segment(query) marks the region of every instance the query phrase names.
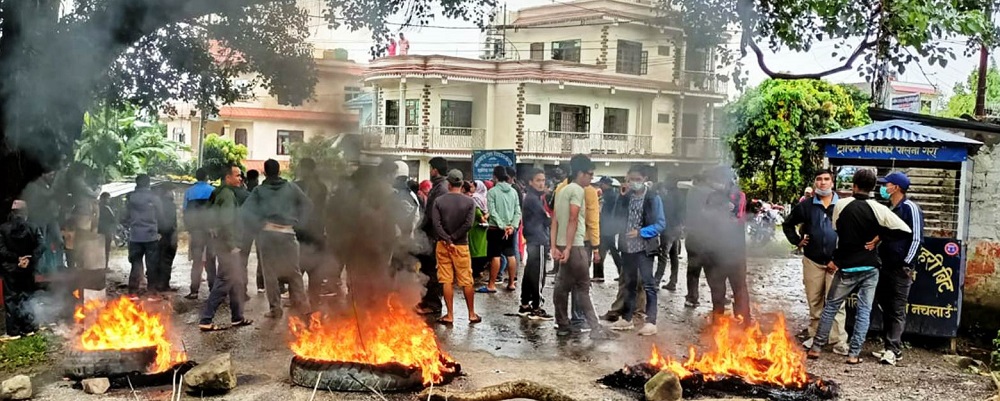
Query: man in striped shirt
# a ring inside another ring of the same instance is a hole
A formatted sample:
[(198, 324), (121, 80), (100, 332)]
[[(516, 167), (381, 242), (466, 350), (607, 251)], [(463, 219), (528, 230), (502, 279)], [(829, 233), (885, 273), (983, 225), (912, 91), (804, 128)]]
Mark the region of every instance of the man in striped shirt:
[(906, 195), (910, 187), (910, 178), (902, 172), (894, 172), (878, 180), (882, 197), (891, 200), (892, 211), (912, 230), (912, 235), (904, 238), (892, 239), (887, 238), (879, 247), (879, 255), (883, 265), (880, 279), (876, 291), (876, 300), (882, 311), (883, 323), (883, 339), (885, 350), (873, 353), (885, 364), (894, 365), (902, 353), (901, 336), (905, 327), (908, 296), (912, 284), (914, 262), (920, 250), (923, 237), (923, 214), (921, 208)]

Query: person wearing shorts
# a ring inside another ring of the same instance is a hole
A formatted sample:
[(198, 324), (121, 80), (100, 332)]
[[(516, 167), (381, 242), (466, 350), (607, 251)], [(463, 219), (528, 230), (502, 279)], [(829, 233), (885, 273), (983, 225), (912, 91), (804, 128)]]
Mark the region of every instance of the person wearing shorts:
[(436, 321), (443, 324), (452, 324), (454, 320), (454, 288), (456, 284), (462, 288), (468, 310), (469, 324), (479, 323), (483, 319), (475, 313), (472, 271), (472, 262), (469, 249), (469, 232), (473, 226), (476, 206), (472, 198), (462, 194), (463, 176), (460, 170), (452, 169), (447, 176), (449, 192), (439, 197), (431, 210), (431, 222), (438, 239), (435, 246), (435, 254), (437, 261), (437, 281), (442, 284), (447, 314)]
[(492, 258), (490, 274), (490, 280), (485, 288), (480, 288), (477, 292), (486, 293), (496, 293), (496, 280), (499, 273), (502, 258), (506, 258), (508, 265), (508, 281), (507, 290), (512, 291), (516, 290), (517, 267), (514, 238), (517, 234), (521, 219), (520, 194), (510, 183), (511, 178), (503, 166), (498, 166), (493, 170), (497, 183), (487, 194), (487, 201), (490, 214), (488, 219), (489, 227), (487, 235), (488, 257)]

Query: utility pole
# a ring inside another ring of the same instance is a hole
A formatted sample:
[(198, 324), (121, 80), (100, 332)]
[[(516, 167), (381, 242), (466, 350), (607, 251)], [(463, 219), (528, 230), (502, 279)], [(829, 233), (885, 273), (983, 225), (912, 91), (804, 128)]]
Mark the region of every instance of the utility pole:
[[(976, 92), (976, 96), (974, 113), (976, 119), (983, 120), (986, 116), (985, 106), (987, 82), (987, 73), (989, 53), (985, 39), (981, 37), (980, 60)], [(988, 2), (984, 14), (992, 21), (991, 9)]]

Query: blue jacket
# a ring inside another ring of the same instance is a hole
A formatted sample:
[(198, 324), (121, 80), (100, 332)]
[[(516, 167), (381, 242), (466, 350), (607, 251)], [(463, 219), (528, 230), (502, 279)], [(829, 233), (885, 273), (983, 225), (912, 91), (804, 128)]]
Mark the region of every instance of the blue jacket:
[(908, 198), (904, 198), (901, 202), (892, 208), (893, 213), (903, 220), (912, 231), (911, 235), (904, 238), (883, 237), (883, 242), (879, 247), (879, 255), (884, 267), (912, 266), (915, 258), (919, 254), (923, 238), (924, 217), (921, 209), (917, 204)]
[[(663, 210), (663, 203), (659, 196), (652, 191), (647, 189), (646, 195), (643, 200), (642, 222), (642, 226), (639, 230), (640, 238), (649, 239), (657, 237), (666, 229), (666, 222)], [(618, 196), (614, 211), (614, 215), (618, 221), (626, 222), (623, 227), (627, 226), (630, 199), (632, 195)], [(627, 238), (623, 229), (618, 238), (619, 247), (624, 249)]]
[[(829, 207), (824, 207), (822, 201), (817, 197), (808, 198), (796, 205), (792, 210), (782, 226), (783, 231), (788, 241), (794, 245), (798, 245), (804, 235), (809, 235), (809, 241), (803, 250), (804, 256), (817, 264), (825, 265), (831, 260), (837, 245), (837, 235), (832, 223), (833, 210), (839, 198), (835, 193)], [(801, 228), (797, 230), (797, 226), (801, 224)]]
[(130, 231), (130, 242), (149, 242), (158, 240), (158, 224), (162, 214), (162, 204), (161, 199), (157, 196), (148, 188), (136, 188), (136, 190), (129, 195), (126, 205), (126, 212), (121, 221), (129, 225)]

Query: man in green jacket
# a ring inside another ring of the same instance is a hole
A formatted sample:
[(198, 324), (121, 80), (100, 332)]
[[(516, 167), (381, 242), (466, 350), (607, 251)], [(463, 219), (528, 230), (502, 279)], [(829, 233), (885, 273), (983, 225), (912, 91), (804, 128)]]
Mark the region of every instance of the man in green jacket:
[(270, 309), (265, 317), (278, 319), (282, 316), (279, 281), (288, 284), (293, 309), (301, 315), (310, 312), (310, 306), (305, 291), (300, 266), (300, 251), (295, 228), (300, 228), (307, 222), (313, 207), (311, 201), (298, 186), (280, 177), (280, 166), (276, 160), (270, 159), (264, 163), (265, 179), (251, 194), (242, 207), (243, 220), (257, 235), (257, 244), (263, 263), (266, 293)]
[(244, 280), (241, 276), (241, 247), (242, 238), (237, 227), (239, 208), (237, 198), (234, 189), (243, 184), (239, 167), (229, 166), (223, 180), (223, 185), (214, 190), (210, 198), (209, 208), (212, 219), (210, 227), (212, 246), (217, 253), (218, 271), (198, 326), (203, 332), (223, 330), (227, 328), (213, 325), (214, 314), (225, 298), (229, 298), (231, 314), (231, 327), (249, 326), (253, 322), (245, 318), (243, 312), (246, 288)]
[(487, 194), (487, 204), (489, 211), (487, 239), (488, 256), (492, 258), (490, 274), (490, 280), (485, 288), (480, 288), (478, 292), (496, 293), (496, 279), (499, 272), (502, 257), (507, 257), (509, 282), (506, 288), (510, 292), (516, 289), (517, 265), (515, 254), (514, 239), (521, 221), (520, 194), (510, 183), (511, 178), (504, 166), (497, 166), (494, 170), (494, 177), (497, 184)]

